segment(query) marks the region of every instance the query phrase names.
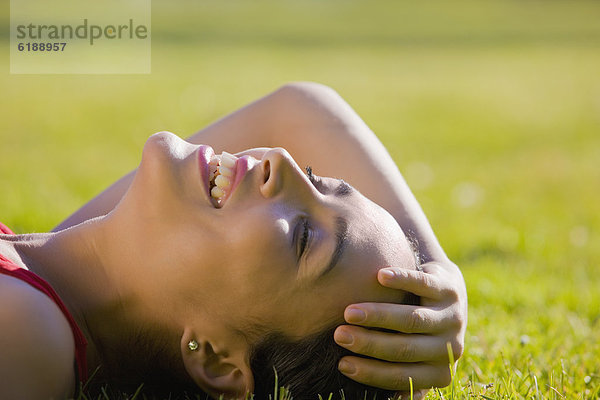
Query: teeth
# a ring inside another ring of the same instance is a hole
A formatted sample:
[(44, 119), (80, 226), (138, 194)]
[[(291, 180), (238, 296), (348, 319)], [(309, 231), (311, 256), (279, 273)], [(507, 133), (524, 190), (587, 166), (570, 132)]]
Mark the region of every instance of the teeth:
[(218, 169), (219, 161), (217, 157), (213, 155), (209, 163), (209, 181), (211, 181), (213, 180)]
[(231, 154), (224, 151), (223, 150), (221, 157), (221, 163), (220, 165), (225, 167), (228, 168), (233, 168), (235, 164), (236, 158)]
[(233, 170), (222, 165), (218, 167), (219, 174), (227, 177), (232, 177), (233, 175)]
[(211, 196), (216, 199), (219, 200), (225, 195), (225, 193), (220, 187), (216, 186), (212, 188), (211, 192)]
[(225, 189), (229, 187), (231, 183), (229, 179), (226, 177), (222, 175), (218, 175), (215, 179), (215, 182), (216, 186), (222, 189)]
[(219, 203), (226, 194), (226, 190), (231, 186), (231, 181), (234, 174), (234, 169), (237, 158), (231, 154), (223, 151), (220, 156), (213, 156), (209, 163), (209, 177), (212, 185), (214, 185), (211, 190), (211, 196)]

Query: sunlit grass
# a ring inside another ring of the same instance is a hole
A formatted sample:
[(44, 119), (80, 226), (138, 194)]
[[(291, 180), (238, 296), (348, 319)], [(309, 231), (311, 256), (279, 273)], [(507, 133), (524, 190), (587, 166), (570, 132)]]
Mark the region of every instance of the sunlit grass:
[[(0, 136), (1, 175), (0, 220), (18, 232), (48, 230), (114, 180), (137, 165), (144, 140), (152, 133), (164, 129), (186, 136), (232, 110), (290, 80), (312, 80), (326, 83), (341, 93), (385, 143), (416, 194), (449, 256), (463, 269), (469, 293), (470, 311), (465, 355), (460, 361), (452, 387), (431, 392), (428, 398), (441, 399), (592, 399), (600, 396), (600, 201), (600, 3), (579, 1), (531, 2), (501, 1), (471, 2), (202, 2), (180, 1), (153, 5), (153, 74), (138, 76), (0, 76), (0, 116), (4, 124)], [(8, 40), (0, 41), (0, 53), (7, 54)]]

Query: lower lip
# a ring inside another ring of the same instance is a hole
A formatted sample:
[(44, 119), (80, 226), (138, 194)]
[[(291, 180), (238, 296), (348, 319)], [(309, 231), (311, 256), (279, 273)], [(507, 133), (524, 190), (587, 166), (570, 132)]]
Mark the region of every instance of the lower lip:
[(198, 150), (198, 162), (201, 178), (202, 183), (204, 187), (208, 200), (213, 204), (212, 197), (210, 193), (209, 174), (209, 163), (213, 155), (215, 154), (213, 149), (209, 146), (201, 145)]

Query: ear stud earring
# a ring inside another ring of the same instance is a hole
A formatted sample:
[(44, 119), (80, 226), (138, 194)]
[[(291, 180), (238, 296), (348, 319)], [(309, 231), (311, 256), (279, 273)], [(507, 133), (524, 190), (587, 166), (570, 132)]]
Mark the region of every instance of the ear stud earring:
[(188, 347), (190, 351), (196, 351), (198, 349), (199, 345), (195, 340), (190, 340), (188, 344)]

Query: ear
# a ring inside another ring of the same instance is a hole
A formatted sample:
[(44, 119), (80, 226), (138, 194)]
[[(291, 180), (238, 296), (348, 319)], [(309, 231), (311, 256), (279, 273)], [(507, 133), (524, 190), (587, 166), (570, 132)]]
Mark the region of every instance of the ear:
[[(240, 342), (246, 342), (238, 340), (230, 345), (225, 340), (218, 345), (207, 338), (194, 337), (192, 330), (186, 330), (182, 337), (181, 348), (183, 362), (187, 372), (197, 385), (214, 398), (224, 395), (224, 399), (245, 399), (247, 393), (253, 393), (254, 379), (246, 357), (247, 351), (247, 346), (240, 346)], [(190, 350), (188, 345), (191, 340), (195, 340), (198, 344), (197, 350)]]

